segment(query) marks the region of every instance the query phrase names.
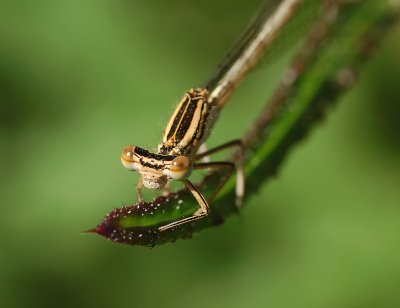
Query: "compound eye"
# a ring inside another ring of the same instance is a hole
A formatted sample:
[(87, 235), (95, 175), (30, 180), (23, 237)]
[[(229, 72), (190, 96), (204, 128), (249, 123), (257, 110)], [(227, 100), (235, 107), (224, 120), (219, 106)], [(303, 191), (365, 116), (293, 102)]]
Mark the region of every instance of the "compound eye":
[(181, 180), (188, 177), (189, 174), (191, 170), (191, 164), (189, 158), (185, 156), (177, 156), (172, 162), (172, 164), (170, 168), (172, 178), (177, 180)]
[(129, 163), (134, 161), (133, 156), (134, 158), (134, 148), (133, 146), (129, 146), (125, 148), (124, 149), (122, 153), (121, 158), (121, 159), (126, 162)]
[(123, 151), (121, 155), (121, 161), (123, 165), (126, 169), (134, 171), (137, 170), (137, 165), (134, 152), (135, 150), (135, 146), (127, 146)]

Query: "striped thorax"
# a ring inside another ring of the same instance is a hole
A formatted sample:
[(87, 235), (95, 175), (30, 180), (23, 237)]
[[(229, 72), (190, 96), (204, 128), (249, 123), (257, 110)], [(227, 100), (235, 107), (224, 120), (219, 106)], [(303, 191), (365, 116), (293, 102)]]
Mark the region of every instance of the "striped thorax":
[(212, 125), (215, 120), (217, 112), (216, 106), (209, 104), (207, 100), (208, 96), (207, 90), (200, 88), (193, 88), (188, 91), (181, 100), (167, 125), (164, 134), (162, 143), (158, 147), (158, 153), (161, 154), (191, 156), (196, 153), (198, 148), (208, 136)]

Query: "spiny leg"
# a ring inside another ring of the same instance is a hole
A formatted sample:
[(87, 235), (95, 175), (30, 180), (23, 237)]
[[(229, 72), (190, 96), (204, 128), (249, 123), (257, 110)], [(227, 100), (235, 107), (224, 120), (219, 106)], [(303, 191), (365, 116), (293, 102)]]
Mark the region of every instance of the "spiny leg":
[(141, 177), (140, 179), (136, 185), (136, 190), (137, 194), (138, 202), (142, 202), (143, 200), (141, 191), (144, 186), (143, 184), (143, 180)]
[[(208, 153), (208, 149), (206, 143), (202, 143), (199, 148), (198, 151), (200, 154), (201, 156), (204, 153)], [(202, 156), (201, 161), (204, 162), (210, 162), (210, 158), (207, 154), (207, 156)]]
[(161, 232), (192, 221), (200, 219), (208, 215), (209, 211), (209, 207), (207, 202), (203, 196), (193, 184), (188, 180), (184, 180), (184, 183), (187, 189), (190, 191), (197, 201), (200, 207), (192, 216), (181, 219), (160, 227), (157, 229)]
[[(200, 207), (193, 215), (179, 220), (168, 224), (158, 228), (160, 232), (161, 232), (177, 226), (203, 218), (209, 214), (209, 207), (207, 202), (204, 197), (190, 181), (186, 180), (184, 182), (187, 189), (190, 191), (197, 201)], [(212, 162), (210, 163), (202, 163), (194, 164), (193, 167), (195, 169), (217, 169), (228, 168), (228, 173), (221, 182), (212, 194), (211, 201), (222, 187), (232, 172), (234, 168), (234, 164), (230, 162)]]
[(164, 196), (168, 196), (170, 193), (170, 181), (167, 181), (167, 183), (165, 185), (162, 189), (162, 195)]
[(227, 172), (214, 190), (210, 198), (209, 197), (209, 202), (211, 203), (225, 184), (226, 182), (229, 178), (233, 171), (235, 167), (234, 163), (224, 161), (222, 162), (201, 163), (194, 164), (194, 169), (196, 170), (203, 169), (213, 169), (217, 170), (220, 169), (225, 169), (229, 170)]
[[(233, 147), (237, 147), (239, 150), (238, 155), (238, 159), (236, 165), (237, 178), (236, 179), (236, 198), (235, 202), (237, 207), (241, 207), (244, 194), (245, 184), (245, 180), (243, 167), (244, 159), (244, 149), (243, 144), (241, 140), (234, 140), (216, 147), (205, 152), (199, 154), (195, 156), (194, 161), (198, 161), (204, 157), (211, 155), (226, 149)], [(221, 186), (216, 192), (218, 192)], [(225, 180), (223, 183), (224, 184)]]
[[(236, 195), (236, 205), (240, 207), (244, 192), (244, 183), (243, 162), (244, 158), (243, 147), (241, 140), (234, 140), (225, 144), (224, 144), (195, 156), (194, 161), (197, 161), (209, 155), (213, 154), (231, 147), (237, 147), (240, 149), (237, 166)], [(200, 219), (208, 215), (209, 211), (209, 207), (207, 202), (203, 196), (193, 184), (189, 180), (185, 180), (184, 183), (187, 189), (190, 191), (197, 201), (200, 207), (193, 215), (168, 224), (158, 228), (160, 232), (165, 231), (174, 227)], [(231, 174), (235, 166), (235, 163), (223, 161), (225, 162), (216, 162), (194, 163), (193, 168), (194, 170), (203, 169), (219, 169), (228, 168), (228, 173), (220, 183), (211, 196), (212, 201), (223, 186)]]
[(242, 152), (243, 150), (243, 144), (241, 140), (237, 139), (218, 146), (206, 151), (196, 155), (194, 159), (196, 161), (206, 156), (208, 156), (226, 149), (237, 146)]

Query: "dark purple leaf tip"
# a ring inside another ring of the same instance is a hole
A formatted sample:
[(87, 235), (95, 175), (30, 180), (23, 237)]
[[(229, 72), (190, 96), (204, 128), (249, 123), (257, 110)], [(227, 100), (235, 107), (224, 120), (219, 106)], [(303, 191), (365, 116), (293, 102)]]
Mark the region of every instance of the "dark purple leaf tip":
[(121, 207), (115, 209), (108, 213), (101, 223), (94, 228), (85, 232), (99, 234), (107, 239), (117, 243), (132, 245), (148, 246), (153, 247), (156, 243), (173, 242), (177, 238), (178, 234), (180, 238), (191, 237), (191, 230), (190, 226), (181, 226), (161, 233), (158, 229), (159, 226), (164, 224), (174, 219), (169, 216), (170, 211), (176, 211), (176, 205), (181, 195), (178, 193), (172, 193), (167, 196), (160, 196), (156, 198), (151, 202), (141, 202), (135, 205)]
[(103, 221), (94, 228), (87, 232), (91, 232), (96, 233), (112, 241), (123, 244), (150, 246), (154, 246), (154, 245), (159, 233), (157, 227), (139, 226), (129, 227), (125, 227), (121, 224), (122, 220), (128, 217), (142, 217), (142, 214), (147, 214), (148, 211), (144, 209), (150, 208), (149, 203), (142, 203), (137, 206), (125, 206), (121, 208), (117, 208), (107, 214)]

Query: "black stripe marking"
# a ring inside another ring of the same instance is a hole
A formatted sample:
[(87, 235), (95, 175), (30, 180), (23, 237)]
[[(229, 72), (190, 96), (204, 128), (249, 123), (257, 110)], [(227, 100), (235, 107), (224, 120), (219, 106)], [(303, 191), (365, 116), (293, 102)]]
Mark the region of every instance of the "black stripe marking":
[(162, 145), (159, 150), (159, 153), (162, 154), (166, 154), (171, 152), (174, 148), (175, 147), (171, 146), (168, 147), (164, 145)]
[(139, 155), (141, 157), (145, 157), (151, 159), (153, 159), (159, 161), (171, 161), (177, 157), (172, 155), (168, 155), (158, 154), (152, 153), (142, 148), (136, 146), (134, 150), (135, 154)]
[(182, 105), (175, 118), (169, 132), (168, 132), (167, 136), (167, 140), (171, 139), (175, 134), (177, 128), (180, 122), (189, 102), (191, 101), (190, 97), (186, 96), (185, 95), (185, 100), (182, 104)]
[(164, 168), (164, 164), (154, 164), (146, 162), (142, 159), (140, 159), (140, 161), (141, 165), (145, 167), (150, 167), (148, 168), (159, 170)]
[[(199, 141), (203, 135), (204, 131), (205, 119), (207, 118), (208, 114), (206, 114), (203, 118), (203, 114), (204, 108), (205, 108), (207, 103), (205, 102), (204, 101), (201, 107), (200, 118), (196, 128), (195, 132), (192, 137), (192, 138), (189, 143), (190, 144), (194, 144), (194, 143), (195, 140)], [(199, 133), (200, 130), (200, 135), (198, 135)]]
[(185, 113), (184, 114), (175, 136), (175, 144), (177, 144), (182, 140), (183, 140), (193, 120), (193, 117), (198, 105), (199, 100), (192, 99)]

